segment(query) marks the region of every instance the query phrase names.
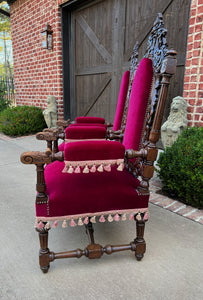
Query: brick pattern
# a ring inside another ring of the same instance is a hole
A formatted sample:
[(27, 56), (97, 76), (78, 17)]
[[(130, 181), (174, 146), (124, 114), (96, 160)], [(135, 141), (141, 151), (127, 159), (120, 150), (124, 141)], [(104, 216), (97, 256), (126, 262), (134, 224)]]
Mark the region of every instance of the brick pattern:
[(158, 193), (156, 193), (160, 191), (162, 186), (160, 181), (156, 175), (155, 173), (155, 177), (151, 180), (150, 187), (151, 194), (150, 195), (150, 203), (157, 205), (162, 208), (166, 209), (172, 212), (201, 224), (203, 224), (203, 209), (200, 210), (173, 199), (171, 199), (165, 196)]
[(185, 73), (184, 82), (184, 91), (183, 96), (186, 100), (188, 104), (188, 118), (189, 126), (194, 126), (198, 125), (203, 126), (203, 0), (192, 0), (191, 5), (190, 19), (189, 26), (188, 42)]
[[(17, 0), (10, 6), (13, 50), (16, 96), (16, 101), (17, 105), (33, 105), (46, 108), (47, 104), (46, 102), (48, 94), (56, 96), (58, 107), (58, 117), (62, 118), (63, 114), (62, 52), (61, 27), (60, 5), (69, 0), (52, 0), (46, 1), (46, 6), (44, 0)], [(189, 126), (199, 125), (203, 127), (203, 59), (202, 55), (203, 49), (203, 0), (192, 0), (188, 40), (187, 55), (184, 82), (184, 91), (183, 96), (188, 103), (188, 114)], [(53, 34), (53, 50), (42, 49), (41, 32), (44, 28), (47, 22), (52, 26)]]
[[(47, 106), (47, 95), (54, 95), (57, 100), (59, 118), (63, 116), (63, 96), (62, 73), (62, 52), (60, 8), (58, 5), (58, 1), (52, 0), (44, 2), (43, 0), (18, 0), (12, 4), (10, 8), (11, 14), (12, 42), (13, 46), (14, 68), (15, 79), (16, 99), (17, 105), (33, 105), (44, 108)], [(42, 31), (47, 23), (51, 25), (53, 32), (53, 50), (42, 49), (41, 31)]]

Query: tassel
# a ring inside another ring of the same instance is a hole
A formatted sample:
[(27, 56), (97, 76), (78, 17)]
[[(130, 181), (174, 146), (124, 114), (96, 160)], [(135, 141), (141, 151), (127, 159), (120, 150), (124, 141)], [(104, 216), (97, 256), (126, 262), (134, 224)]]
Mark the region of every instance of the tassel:
[(92, 222), (90, 223), (96, 223), (96, 216), (92, 216), (94, 217), (91, 217), (90, 221)]
[(64, 220), (62, 224), (62, 228), (66, 228), (68, 226), (66, 220)]
[(82, 226), (83, 224), (82, 220), (83, 219), (79, 218), (78, 223), (79, 226)]
[(86, 165), (83, 171), (83, 173), (89, 173), (89, 169), (87, 165)]
[(67, 173), (68, 171), (67, 167), (65, 166), (63, 170), (62, 169), (62, 173)]
[(96, 171), (96, 165), (93, 165), (90, 170), (90, 172), (95, 173)]
[(45, 226), (46, 231), (47, 230), (51, 228), (51, 226), (49, 222), (47, 222)]
[(77, 225), (74, 220), (75, 219), (71, 219), (70, 224), (71, 227), (75, 227)]
[(119, 171), (123, 171), (124, 167), (124, 163), (120, 163), (120, 164), (117, 169)]
[(89, 222), (89, 218), (87, 217), (85, 217), (84, 221), (84, 225), (85, 223), (87, 225)]
[(40, 229), (44, 228), (44, 224), (41, 220), (37, 225), (37, 228)]
[(105, 223), (104, 222), (106, 221), (103, 215), (102, 214), (99, 220), (99, 222)]
[(109, 214), (108, 219), (109, 222), (113, 222), (113, 218), (111, 214)]
[(139, 212), (136, 217), (136, 220), (140, 221), (142, 218)]
[(125, 212), (122, 216), (121, 220), (124, 221), (126, 221), (127, 217), (126, 218), (126, 214)]
[(146, 212), (144, 216), (144, 220), (148, 220), (148, 213)]
[(56, 228), (58, 226), (58, 222), (56, 221), (54, 221), (52, 225), (52, 228)]
[(101, 164), (97, 169), (97, 171), (102, 172), (103, 172), (103, 165)]
[(129, 220), (134, 220), (134, 214), (132, 212), (129, 217)]
[(74, 170), (72, 166), (70, 166), (68, 170), (68, 174), (69, 172), (70, 174), (74, 172)]
[(114, 217), (115, 222), (116, 221), (119, 221), (120, 219), (120, 217), (117, 213)]
[(75, 173), (81, 173), (80, 167), (78, 166), (77, 166), (74, 172)]
[(112, 171), (111, 170), (111, 165), (109, 164), (106, 166), (104, 166), (104, 170), (108, 172)]

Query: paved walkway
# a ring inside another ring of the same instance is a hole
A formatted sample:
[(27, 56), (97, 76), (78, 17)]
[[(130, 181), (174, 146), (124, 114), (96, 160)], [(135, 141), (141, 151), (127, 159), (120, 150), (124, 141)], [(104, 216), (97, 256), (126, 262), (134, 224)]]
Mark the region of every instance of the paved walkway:
[[(140, 299), (145, 300), (197, 300), (202, 299), (203, 281), (203, 228), (201, 224), (172, 212), (153, 203), (149, 203), (150, 217), (145, 229), (145, 238), (147, 245), (147, 250), (141, 262), (136, 261), (132, 252), (126, 251), (109, 255), (105, 255), (99, 260), (90, 260), (84, 257), (77, 259), (62, 259), (51, 262), (49, 273), (43, 274), (39, 268), (38, 263), (39, 239), (33, 227), (35, 219), (35, 192), (36, 175), (35, 166), (23, 165), (20, 161), (20, 154), (26, 150), (43, 151), (46, 147), (44, 141), (36, 141), (34, 136), (13, 139), (0, 135), (0, 189), (1, 193), (0, 210), (0, 218), (1, 222), (0, 231), (0, 264), (1, 268), (0, 277), (0, 300), (33, 300), (37, 299), (50, 300), (96, 300)], [(127, 243), (133, 240), (135, 236), (135, 222), (131, 221), (98, 223), (94, 225), (95, 235), (95, 240), (102, 245), (110, 244), (114, 245)], [(49, 231), (49, 245), (50, 251), (60, 252), (79, 248), (84, 249), (87, 244), (87, 239), (84, 226), (69, 227), (64, 229), (59, 226)], [(156, 176), (150, 189), (154, 189), (151, 198), (156, 197), (157, 202), (162, 202), (159, 194), (155, 193), (156, 188)]]

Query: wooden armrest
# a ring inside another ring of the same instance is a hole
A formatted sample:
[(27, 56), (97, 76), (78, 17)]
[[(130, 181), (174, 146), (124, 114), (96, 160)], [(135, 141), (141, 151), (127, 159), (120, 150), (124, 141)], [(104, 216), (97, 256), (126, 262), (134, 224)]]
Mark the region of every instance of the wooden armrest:
[(123, 132), (119, 130), (117, 131), (110, 130), (109, 132), (108, 130), (107, 138), (111, 140), (122, 140), (124, 136), (124, 133)]
[(70, 123), (70, 119), (66, 120), (67, 121), (63, 120), (58, 120), (56, 123), (57, 126), (62, 126), (64, 128), (68, 127)]
[(62, 152), (54, 153), (48, 148), (46, 152), (32, 151), (23, 152), (20, 159), (23, 164), (36, 164), (37, 178), (36, 191), (37, 189), (36, 203), (47, 203), (48, 199), (48, 197), (46, 193), (46, 185), (44, 177), (44, 165), (52, 162), (56, 160), (61, 161), (65, 160), (64, 159), (64, 153)]
[(129, 150), (126, 150), (125, 154), (126, 158), (131, 159), (139, 157), (146, 158), (147, 156), (147, 150), (145, 149), (141, 149), (140, 151), (136, 151), (132, 149), (127, 149)]
[(57, 129), (55, 129), (51, 131), (46, 131), (40, 132), (36, 134), (36, 138), (39, 140), (54, 141), (58, 140), (59, 138), (64, 139), (65, 139), (65, 132), (61, 130), (61, 128)]
[(106, 123), (107, 127), (113, 127), (113, 123)]
[(148, 161), (154, 162), (155, 161), (156, 161), (158, 150), (157, 148), (151, 148), (145, 149), (143, 148), (138, 151), (132, 149), (126, 150), (125, 154), (126, 158), (131, 159), (139, 157), (144, 158)]
[(53, 153), (49, 147), (46, 152), (34, 151), (30, 151), (24, 152), (22, 153), (20, 158), (22, 163), (25, 164), (30, 164), (41, 165), (48, 164), (52, 162), (57, 160), (59, 161), (63, 161), (64, 159), (64, 155), (63, 151), (57, 153)]

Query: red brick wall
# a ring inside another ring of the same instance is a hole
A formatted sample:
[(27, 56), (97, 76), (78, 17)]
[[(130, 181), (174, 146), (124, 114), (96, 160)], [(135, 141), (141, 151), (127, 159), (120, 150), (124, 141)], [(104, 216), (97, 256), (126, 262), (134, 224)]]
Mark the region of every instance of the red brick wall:
[[(63, 115), (63, 97), (62, 74), (62, 56), (61, 33), (61, 28), (60, 9), (56, 0), (51, 0), (47, 1), (41, 0), (19, 0), (10, 5), (11, 17), (11, 21), (14, 64), (15, 84), (17, 105), (33, 105), (45, 108), (48, 95), (53, 95), (56, 97), (58, 105), (58, 113), (61, 118)], [(47, 22), (51, 25), (53, 32), (53, 50), (42, 49), (41, 32), (44, 28)]]
[(198, 124), (203, 127), (203, 0), (192, 0), (191, 5), (191, 11), (190, 16), (188, 42), (187, 53), (185, 74), (184, 81), (184, 91), (183, 96), (188, 103), (188, 116), (189, 126), (194, 126)]
[[(59, 5), (68, 0), (47, 0), (45, 5), (45, 0), (18, 0), (10, 6), (11, 13), (12, 35), (15, 82), (17, 105), (36, 105), (45, 108), (48, 94), (56, 97), (58, 105), (58, 116), (63, 117), (63, 97), (62, 74), (62, 55), (61, 32), (61, 22)], [(203, 47), (203, 0), (192, 0), (190, 22), (188, 40), (188, 44), (184, 84), (184, 91), (183, 95), (188, 103), (188, 115), (189, 125), (193, 126), (197, 124), (203, 125), (203, 59), (202, 55)], [(44, 28), (47, 22), (51, 25), (53, 32), (53, 50), (42, 49), (41, 32)]]

